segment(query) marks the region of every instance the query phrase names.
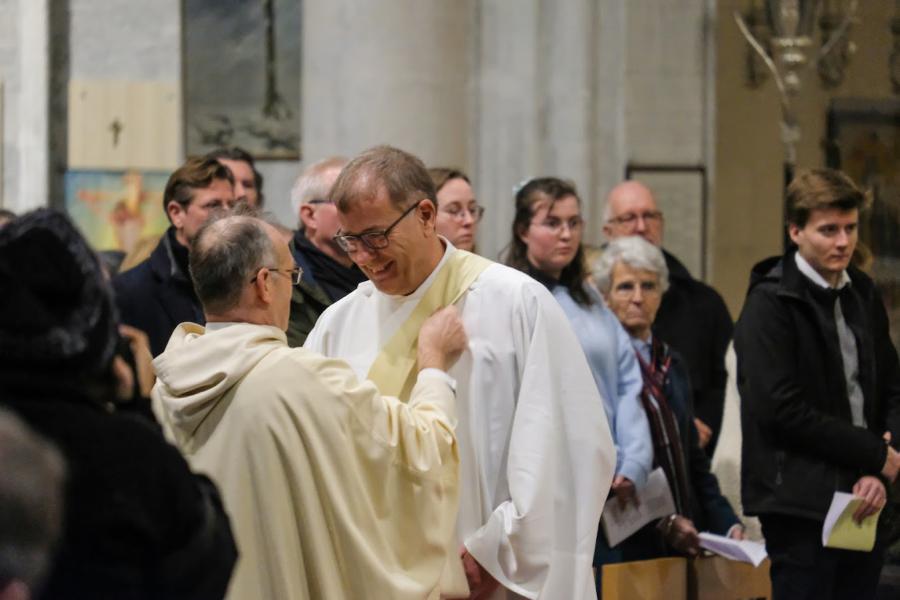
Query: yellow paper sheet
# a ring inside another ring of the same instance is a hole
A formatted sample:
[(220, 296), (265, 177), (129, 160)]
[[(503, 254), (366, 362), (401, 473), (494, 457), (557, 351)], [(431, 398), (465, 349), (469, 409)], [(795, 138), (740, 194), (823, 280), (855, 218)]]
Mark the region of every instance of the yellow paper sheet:
[(846, 493), (836, 492), (823, 527), (823, 546), (834, 548), (871, 552), (874, 546), (878, 520), (882, 511), (880, 511), (866, 518), (859, 525), (852, 517), (862, 502), (861, 498)]

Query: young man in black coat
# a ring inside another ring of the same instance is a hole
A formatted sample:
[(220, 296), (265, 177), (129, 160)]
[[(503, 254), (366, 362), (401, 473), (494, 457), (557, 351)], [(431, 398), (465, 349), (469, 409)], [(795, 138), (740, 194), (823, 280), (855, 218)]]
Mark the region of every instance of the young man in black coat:
[(188, 249), (190, 241), (214, 211), (228, 210), (235, 204), (234, 179), (229, 169), (214, 158), (191, 158), (170, 176), (164, 191), (163, 206), (171, 224), (148, 259), (112, 280), (121, 321), (145, 332), (149, 338), (152, 355), (156, 356), (163, 351), (175, 327), (182, 322), (205, 323), (202, 308), (194, 290), (188, 270)]
[(821, 540), (822, 526), (835, 491), (850, 492), (864, 499), (855, 517), (861, 519), (886, 505), (886, 487), (897, 478), (900, 456), (892, 446), (900, 439), (900, 366), (889, 335), (885, 308), (870, 278), (850, 265), (858, 235), (858, 217), (867, 197), (847, 176), (837, 171), (816, 170), (800, 173), (788, 188), (787, 215), (789, 234), (796, 247), (755, 267), (745, 305), (735, 331), (743, 436), (742, 495), (745, 512), (760, 517), (770, 557), (774, 599), (837, 598), (873, 598), (884, 558), (881, 538), (871, 553), (824, 548)]

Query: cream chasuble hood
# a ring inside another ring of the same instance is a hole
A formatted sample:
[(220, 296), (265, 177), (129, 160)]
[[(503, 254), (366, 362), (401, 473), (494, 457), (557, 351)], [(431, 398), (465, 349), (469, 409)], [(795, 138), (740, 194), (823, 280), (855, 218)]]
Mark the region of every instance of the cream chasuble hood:
[(195, 470), (207, 474), (219, 485), (241, 554), (227, 594), (232, 599), (420, 599), (468, 593), (453, 532), (458, 504), (458, 457), (453, 430), (456, 422), (454, 394), (446, 378), (421, 372), (408, 404), (380, 395), (372, 383), (358, 380), (345, 363), (300, 348), (288, 349), (284, 333), (273, 327), (237, 323), (210, 332), (194, 324), (181, 324), (164, 352), (153, 362), (159, 377), (152, 394), (154, 412)]

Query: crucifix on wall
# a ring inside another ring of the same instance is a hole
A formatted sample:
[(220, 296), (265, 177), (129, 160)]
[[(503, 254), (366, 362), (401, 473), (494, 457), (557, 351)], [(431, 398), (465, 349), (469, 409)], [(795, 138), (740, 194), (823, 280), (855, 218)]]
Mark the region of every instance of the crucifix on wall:
[(124, 127), (124, 126), (117, 116), (112, 122), (109, 127), (112, 133), (112, 139), (113, 147), (117, 147), (119, 142), (119, 137)]

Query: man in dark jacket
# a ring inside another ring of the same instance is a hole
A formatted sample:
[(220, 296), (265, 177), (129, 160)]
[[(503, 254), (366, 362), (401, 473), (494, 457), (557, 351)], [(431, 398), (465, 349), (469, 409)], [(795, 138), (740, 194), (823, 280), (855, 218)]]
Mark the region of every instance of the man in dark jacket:
[(339, 228), (336, 208), (329, 199), (329, 193), (347, 159), (342, 157), (331, 157), (313, 164), (298, 177), (291, 191), (292, 205), (300, 223), (289, 246), (296, 263), (303, 271), (302, 281), (294, 287), (287, 335), (289, 346), (301, 346), (321, 313), (329, 306), (355, 289), (359, 283), (367, 280), (365, 276), (333, 239)]
[[(732, 334), (733, 322), (722, 298), (711, 286), (693, 278), (685, 266), (673, 255), (663, 250), (670, 281), (669, 289), (665, 294), (653, 327), (653, 334), (669, 344), (686, 360), (694, 391), (693, 401), (700, 441), (708, 456), (712, 456), (721, 428), (727, 378), (725, 356)], [(604, 234), (611, 240), (624, 236), (639, 235), (661, 249), (665, 222), (651, 191), (638, 181), (625, 181), (613, 188), (608, 195), (604, 216)]]
[(885, 309), (871, 279), (849, 264), (857, 242), (858, 216), (866, 197), (847, 176), (837, 171), (817, 170), (800, 173), (787, 190), (788, 233), (797, 247), (757, 265), (752, 272), (750, 289), (735, 334), (743, 434), (742, 495), (745, 513), (759, 516), (771, 559), (774, 599), (837, 598), (873, 598), (884, 556), (880, 536), (872, 553), (823, 548), (821, 537), (824, 520), (835, 491), (850, 492), (864, 499), (855, 516), (859, 520), (885, 506), (887, 485), (897, 477), (900, 455), (885, 440), (900, 441), (900, 369), (896, 351), (890, 340)]
[(235, 202), (233, 177), (229, 169), (213, 158), (192, 158), (171, 175), (165, 187), (163, 205), (171, 225), (147, 260), (112, 279), (122, 323), (141, 329), (148, 335), (152, 353), (155, 357), (164, 350), (172, 332), (179, 323), (187, 321), (204, 324), (202, 308), (194, 290), (188, 269), (188, 249), (190, 241), (214, 211), (229, 210)]

